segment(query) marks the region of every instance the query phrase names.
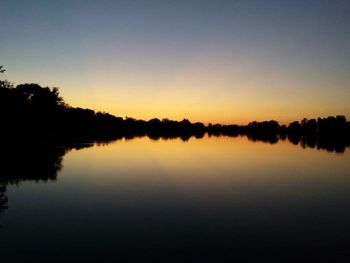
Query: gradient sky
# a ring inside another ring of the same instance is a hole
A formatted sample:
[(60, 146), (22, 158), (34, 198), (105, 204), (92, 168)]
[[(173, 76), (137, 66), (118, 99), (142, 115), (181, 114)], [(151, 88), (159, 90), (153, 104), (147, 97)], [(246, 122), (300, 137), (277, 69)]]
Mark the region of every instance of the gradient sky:
[(128, 0), (124, 1), (90, 0), (41, 0), (0, 0), (0, 65), (4, 65), (7, 71), (3, 77), (16, 83), (35, 82), (44, 86), (59, 87), (62, 95), (69, 104), (109, 112), (118, 116), (148, 119), (152, 117), (178, 119), (188, 118), (192, 121), (231, 123), (245, 123), (252, 120), (274, 119), (285, 122), (296, 119), (342, 114), (350, 118), (350, 0), (328, 0), (257, 0), (203, 1), (179, 0)]

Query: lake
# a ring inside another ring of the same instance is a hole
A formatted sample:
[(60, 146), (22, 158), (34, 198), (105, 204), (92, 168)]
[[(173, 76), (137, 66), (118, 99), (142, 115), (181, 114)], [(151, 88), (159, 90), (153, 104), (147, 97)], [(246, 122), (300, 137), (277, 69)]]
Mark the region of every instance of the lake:
[(342, 259), (349, 258), (350, 248), (350, 155), (348, 147), (342, 154), (314, 148), (302, 147), (283, 140), (276, 143), (253, 142), (244, 137), (206, 137), (202, 138), (155, 140), (145, 137), (110, 142), (81, 145), (58, 151), (35, 149), (3, 150), (2, 165), (3, 169), (3, 199), (8, 198), (0, 220), (0, 261), (5, 262), (34, 262), (39, 259), (57, 261), (75, 260), (79, 262), (131, 261), (188, 262), (226, 262), (267, 259), (285, 262), (296, 260)]

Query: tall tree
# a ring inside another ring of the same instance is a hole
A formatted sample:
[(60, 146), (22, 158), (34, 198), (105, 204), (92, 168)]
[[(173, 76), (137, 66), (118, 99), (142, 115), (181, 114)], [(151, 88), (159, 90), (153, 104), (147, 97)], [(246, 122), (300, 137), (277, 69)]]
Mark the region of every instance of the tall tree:
[[(6, 80), (0, 80), (0, 88), (13, 88), (13, 84), (10, 82)], [(6, 71), (3, 66), (0, 65), (0, 73), (4, 73)]]

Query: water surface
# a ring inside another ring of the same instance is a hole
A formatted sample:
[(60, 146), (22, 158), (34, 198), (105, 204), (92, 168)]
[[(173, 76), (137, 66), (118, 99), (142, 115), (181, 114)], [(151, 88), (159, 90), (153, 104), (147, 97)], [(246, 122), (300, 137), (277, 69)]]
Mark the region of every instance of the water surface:
[[(328, 257), (329, 259), (346, 258), (350, 247), (350, 155), (348, 150), (342, 154), (309, 148), (305, 148), (283, 141), (273, 144), (249, 141), (246, 137), (206, 137), (199, 139), (191, 138), (188, 142), (179, 139), (167, 140), (152, 140), (146, 137), (117, 141), (69, 151), (55, 162), (48, 165), (55, 166), (56, 171), (46, 167), (42, 158), (37, 159), (38, 164), (30, 173), (37, 173), (37, 167), (41, 167), (38, 178), (24, 180), (26, 167), (22, 169), (18, 179), (9, 183), (6, 188), (8, 208), (0, 218), (0, 250), (3, 258), (20, 262), (42, 259), (62, 261), (72, 258), (81, 261), (112, 260), (158, 260), (164, 262), (203, 262), (218, 262), (261, 258), (309, 260)], [(24, 165), (19, 158), (18, 166)]]

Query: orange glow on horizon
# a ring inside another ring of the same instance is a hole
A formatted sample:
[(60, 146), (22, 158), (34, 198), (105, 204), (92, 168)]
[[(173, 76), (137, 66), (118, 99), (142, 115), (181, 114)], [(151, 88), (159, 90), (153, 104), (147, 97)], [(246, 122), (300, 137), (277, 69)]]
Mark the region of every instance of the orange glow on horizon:
[[(344, 115), (344, 112), (336, 111), (330, 111), (327, 113), (323, 111), (316, 111), (305, 114), (298, 112), (293, 113), (289, 112), (279, 112), (272, 109), (264, 111), (258, 109), (244, 110), (244, 107), (240, 110), (227, 108), (222, 111), (216, 110), (212, 108), (193, 108), (192, 112), (190, 107), (185, 107), (182, 109), (170, 104), (168, 106), (164, 105), (151, 106), (143, 105), (135, 105), (129, 104), (124, 105), (104, 104), (103, 103), (99, 104), (92, 100), (84, 102), (79, 100), (73, 101), (69, 104), (74, 107), (89, 108), (96, 111), (107, 112), (119, 117), (129, 117), (137, 119), (148, 120), (155, 118), (162, 119), (166, 118), (172, 120), (180, 121), (184, 119), (188, 119), (192, 122), (201, 122), (205, 124), (212, 123), (245, 125), (253, 121), (258, 121), (275, 120), (282, 124), (288, 124), (294, 121), (300, 121), (304, 118), (310, 119), (314, 118), (340, 115)], [(346, 118), (350, 121), (350, 114), (345, 114)]]

